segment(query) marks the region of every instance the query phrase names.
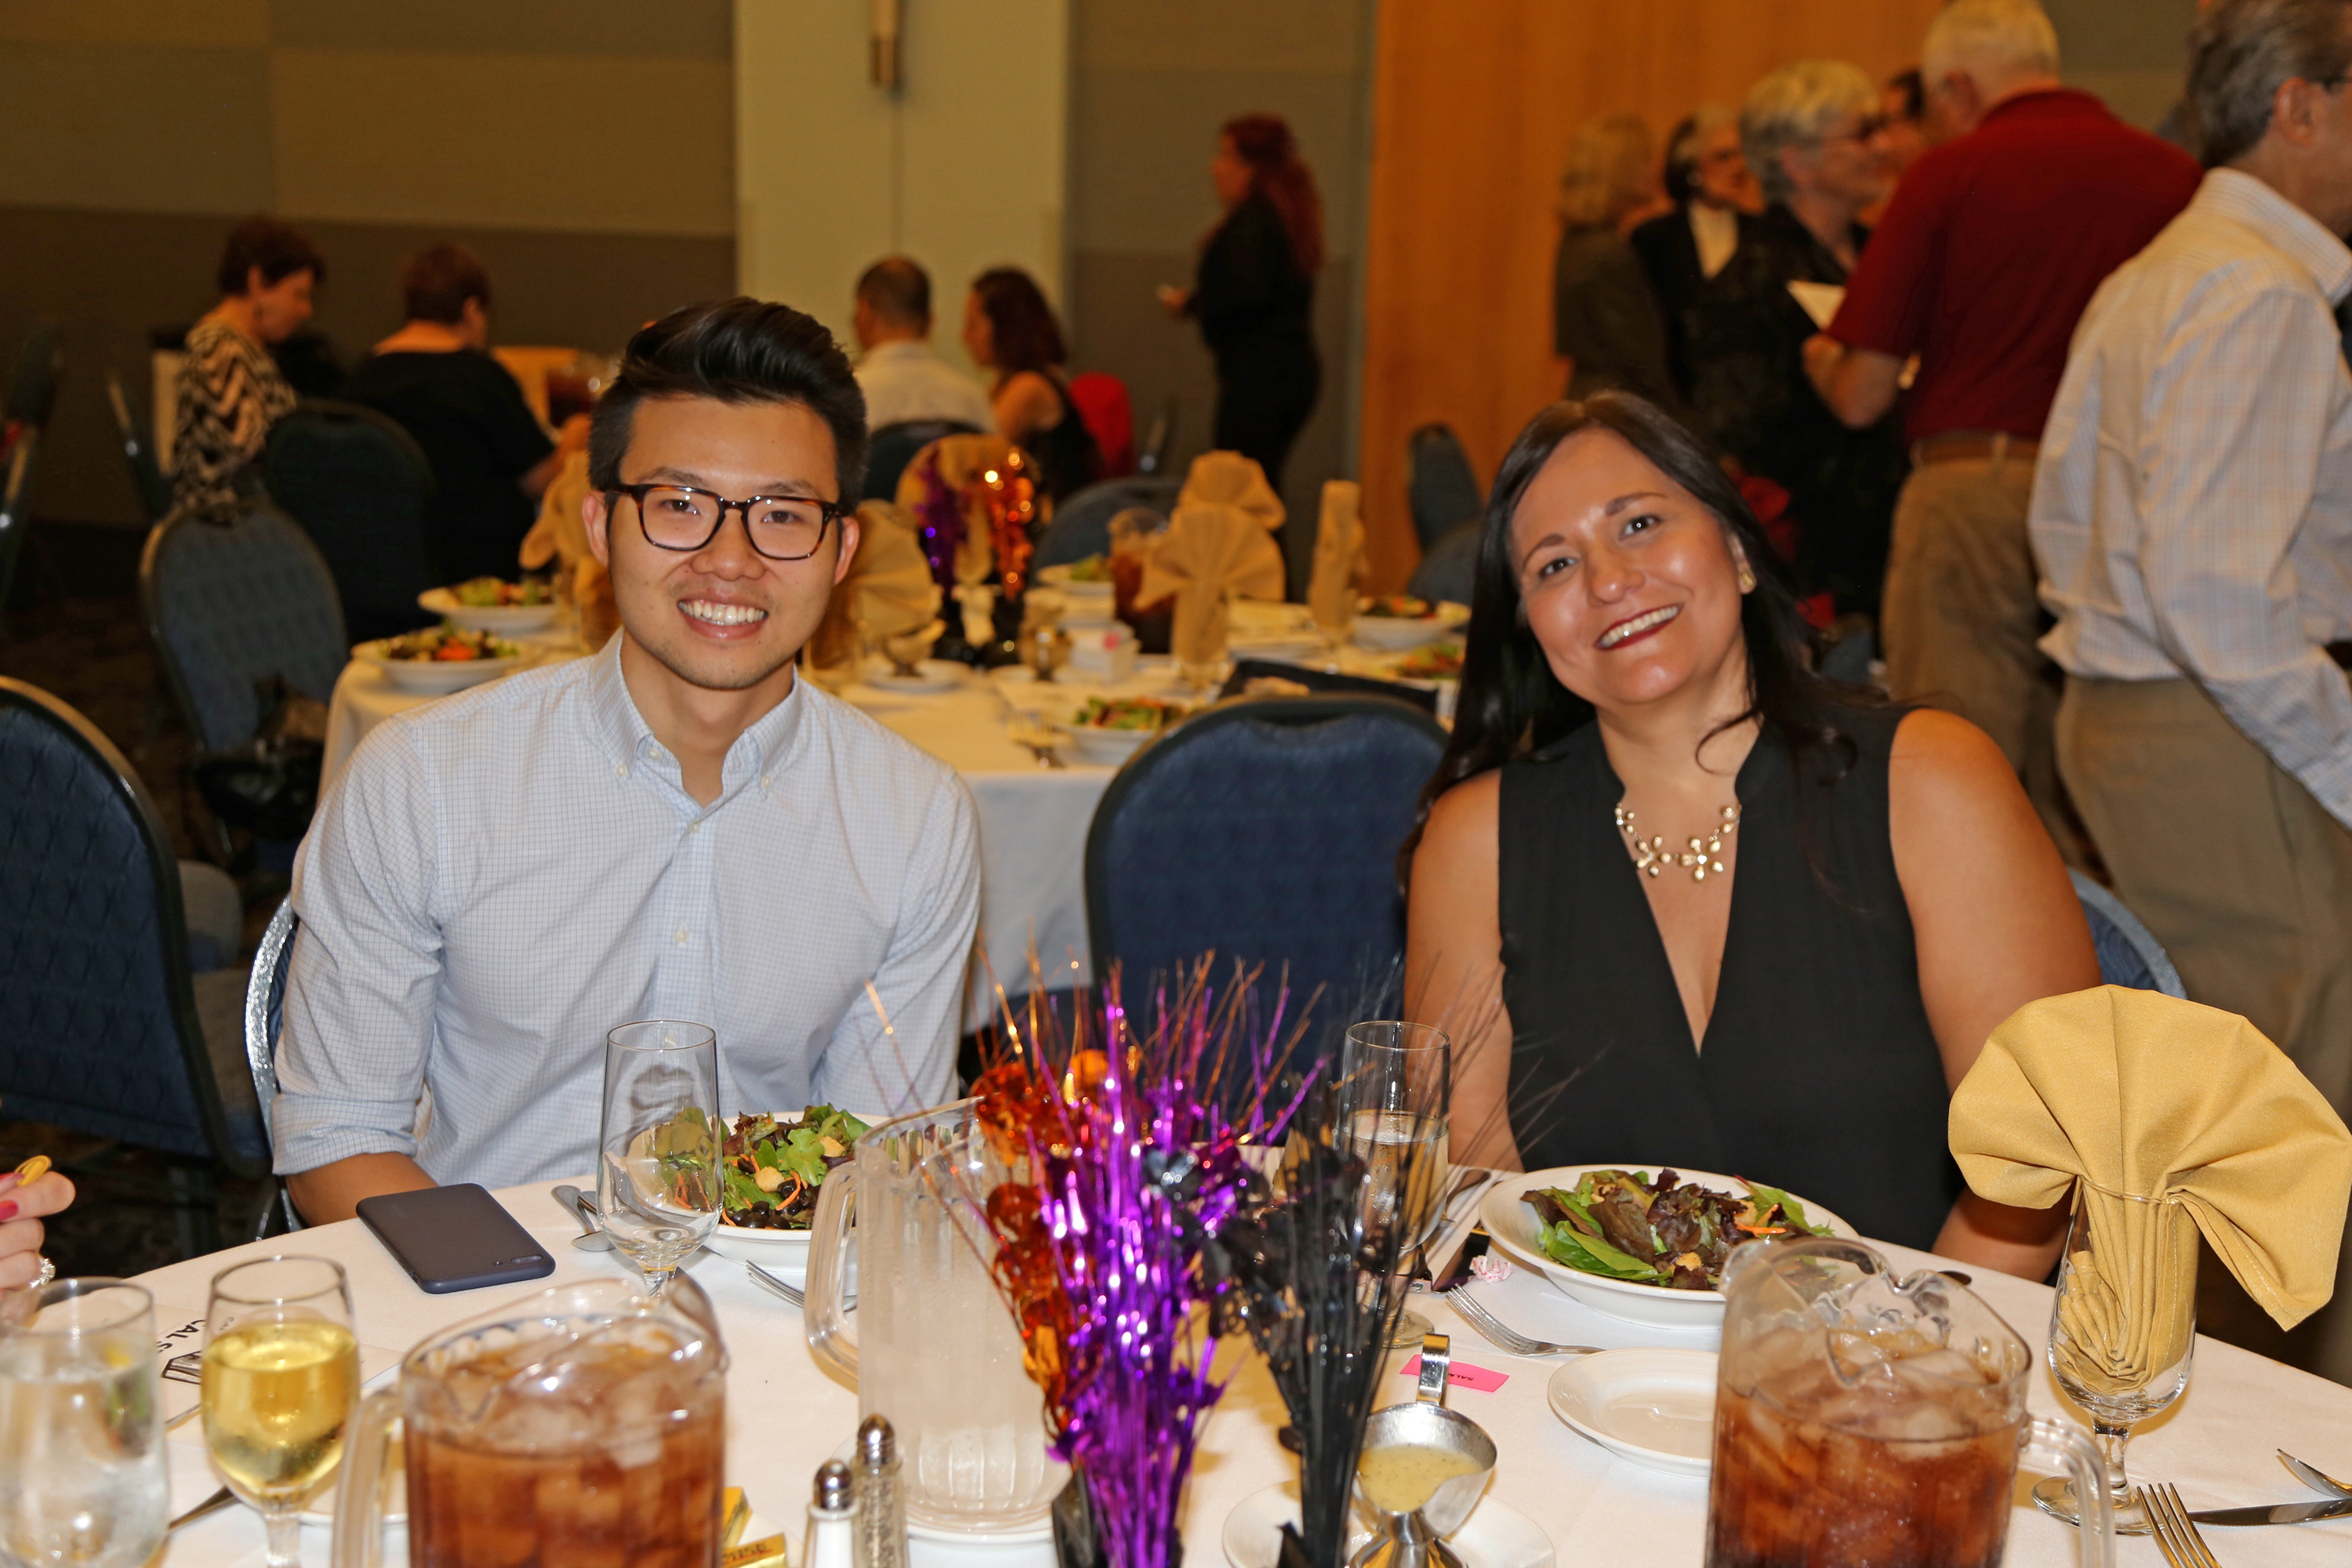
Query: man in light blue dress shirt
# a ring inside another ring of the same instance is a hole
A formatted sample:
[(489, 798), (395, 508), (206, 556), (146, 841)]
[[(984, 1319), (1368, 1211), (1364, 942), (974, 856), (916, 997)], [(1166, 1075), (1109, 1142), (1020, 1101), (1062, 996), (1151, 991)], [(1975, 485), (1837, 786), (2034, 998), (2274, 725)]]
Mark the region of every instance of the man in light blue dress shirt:
[(637, 1018), (697, 1020), (718, 1032), (724, 1113), (825, 1102), (889, 1115), (950, 1099), (965, 965), (977, 924), (980, 871), (974, 805), (952, 770), (794, 675), (793, 663), (855, 552), (866, 431), (863, 401), (848, 363), (818, 322), (787, 307), (739, 299), (681, 310), (638, 332), (593, 417), (585, 531), (610, 572), (622, 629), (592, 658), (520, 674), (390, 719), (371, 733), (335, 780), (297, 860), (293, 901), (302, 923), (291, 958), (273, 1125), (277, 1168), (313, 1223), (348, 1216), (362, 1197), (449, 1182), (510, 1184), (592, 1172), (606, 1031)]

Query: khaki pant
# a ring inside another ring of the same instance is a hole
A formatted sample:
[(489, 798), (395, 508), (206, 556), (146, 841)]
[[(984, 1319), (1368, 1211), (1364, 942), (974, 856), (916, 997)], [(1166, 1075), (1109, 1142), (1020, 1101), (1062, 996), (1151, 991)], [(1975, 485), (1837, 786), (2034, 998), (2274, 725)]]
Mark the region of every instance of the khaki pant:
[[(2226, 719), (2201, 687), (2185, 679), (2138, 682), (2069, 679), (2056, 721), (2057, 757), (2067, 784), (2123, 900), (2166, 947), (2191, 999), (2245, 1016), (2290, 1056), (2342, 1114), (2352, 1115), (2352, 834)], [(2335, 1300), (2283, 1344), (2300, 1365), (2352, 1384), (2352, 1247), (2346, 1247)]]
[(2054, 762), (2052, 737), (2058, 691), (2055, 671), (2035, 644), (2040, 632), (2035, 569), (2027, 528), (2034, 461), (2028, 454), (1990, 458), (1942, 460), (1915, 467), (1897, 500), (1883, 599), (1882, 628), (1891, 695), (1898, 700), (1925, 703), (1962, 716), (1984, 730), (2002, 750), (2069, 865), (2091, 865), (2080, 824), (2066, 801)]

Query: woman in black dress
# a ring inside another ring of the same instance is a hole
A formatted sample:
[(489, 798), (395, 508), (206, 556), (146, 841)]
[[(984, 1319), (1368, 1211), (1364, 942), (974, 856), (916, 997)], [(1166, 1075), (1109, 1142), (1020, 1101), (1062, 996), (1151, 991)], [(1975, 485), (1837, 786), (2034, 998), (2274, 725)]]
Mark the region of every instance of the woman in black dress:
[(1225, 123), (1210, 172), (1224, 213), (1204, 243), (1192, 289), (1162, 289), (1161, 300), (1174, 312), (1194, 317), (1213, 358), (1218, 388), (1213, 442), (1216, 449), (1236, 451), (1256, 461), (1278, 492), (1287, 455), (1313, 409), (1319, 391), (1320, 363), (1311, 328), (1314, 279), (1323, 258), (1322, 212), (1318, 188), (1286, 121), (1273, 114), (1250, 114)]
[(1996, 746), (1952, 715), (1871, 705), (1810, 673), (1793, 597), (1740, 494), (1695, 438), (1647, 403), (1614, 393), (1552, 405), (1525, 429), (1502, 467), (1485, 526), (1457, 721), (1411, 863), (1408, 1016), (1496, 1017), (1458, 1044), (1452, 1112), (1458, 1159), (1512, 1169), (1598, 1161), (1676, 1165), (1748, 1176), (1820, 1201), (1872, 1236), (2038, 1279), (2054, 1258), (2062, 1213), (2006, 1210), (1966, 1194), (1946, 1148), (1947, 1100), (1994, 1026), (2025, 1001), (2096, 985), (2098, 963), (2063, 866)]
[(1037, 460), (1042, 488), (1057, 503), (1100, 476), (1101, 460), (1097, 446), (1068, 393), (1066, 374), (1067, 350), (1056, 318), (1035, 281), (1016, 268), (992, 268), (977, 278), (968, 297), (962, 337), (976, 364), (994, 373), (990, 393), (999, 434)]

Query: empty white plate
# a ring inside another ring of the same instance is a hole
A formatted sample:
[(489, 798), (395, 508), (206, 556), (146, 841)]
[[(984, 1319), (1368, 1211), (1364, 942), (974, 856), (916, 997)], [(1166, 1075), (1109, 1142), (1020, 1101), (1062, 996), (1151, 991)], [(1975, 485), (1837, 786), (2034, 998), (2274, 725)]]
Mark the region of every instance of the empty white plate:
[(1606, 1449), (1631, 1461), (1668, 1473), (1704, 1477), (1710, 1468), (1718, 1356), (1706, 1351), (1643, 1348), (1608, 1351), (1579, 1358), (1558, 1368), (1546, 1387), (1550, 1408), (1565, 1423)]
[[(1445, 1542), (1469, 1568), (1555, 1568), (1556, 1559), (1551, 1542), (1541, 1528), (1523, 1513), (1500, 1502), (1489, 1493)], [(1300, 1514), (1296, 1478), (1249, 1495), (1226, 1517), (1221, 1542), (1232, 1568), (1275, 1568), (1282, 1523), (1297, 1524)], [(1349, 1552), (1360, 1548), (1368, 1537), (1352, 1517)]]

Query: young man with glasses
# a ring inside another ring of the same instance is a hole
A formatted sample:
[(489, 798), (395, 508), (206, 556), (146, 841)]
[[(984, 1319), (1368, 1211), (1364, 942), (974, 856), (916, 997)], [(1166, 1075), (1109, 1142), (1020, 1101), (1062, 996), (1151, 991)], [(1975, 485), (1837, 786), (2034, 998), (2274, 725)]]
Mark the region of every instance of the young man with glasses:
[(622, 632), (592, 658), (524, 673), (391, 719), (373, 731), (336, 779), (298, 859), (293, 900), (302, 923), (291, 960), (273, 1127), (278, 1168), (313, 1222), (347, 1216), (361, 1197), (448, 1181), (502, 1185), (592, 1173), (605, 1032), (635, 1018), (691, 1019), (717, 1029), (726, 1113), (831, 1102), (859, 1113), (895, 1113), (947, 1100), (980, 889), (976, 824), (971, 797), (950, 769), (795, 676), (793, 664), (857, 547), (854, 498), (866, 459), (865, 406), (847, 361), (819, 323), (787, 307), (739, 299), (681, 310), (639, 332), (593, 418), (586, 531), (611, 576)]

